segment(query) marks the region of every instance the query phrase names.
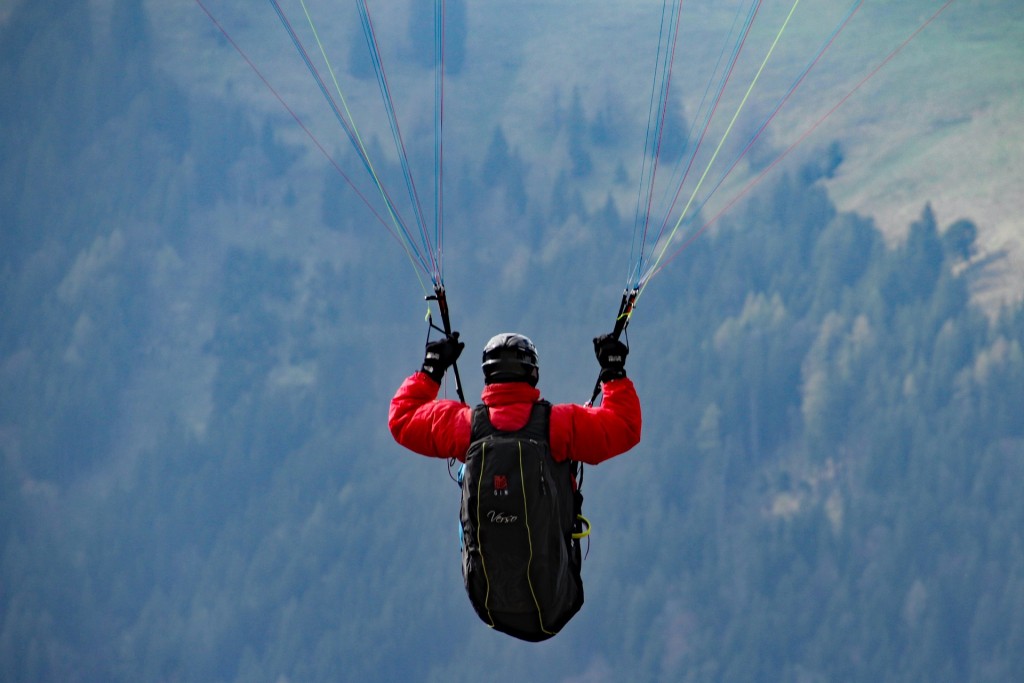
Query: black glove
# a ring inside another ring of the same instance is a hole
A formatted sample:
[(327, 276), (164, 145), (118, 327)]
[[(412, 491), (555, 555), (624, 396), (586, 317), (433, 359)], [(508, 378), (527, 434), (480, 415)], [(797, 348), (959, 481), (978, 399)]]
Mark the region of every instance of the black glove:
[(602, 369), (599, 378), (601, 383), (626, 377), (626, 373), (624, 368), (626, 357), (628, 353), (628, 347), (622, 342), (610, 334), (605, 334), (593, 339), (596, 357)]
[(421, 370), (432, 378), (436, 382), (440, 384), (447, 369), (456, 362), (466, 344), (459, 341), (459, 333), (455, 332), (449, 336), (433, 341), (427, 341), (425, 356)]

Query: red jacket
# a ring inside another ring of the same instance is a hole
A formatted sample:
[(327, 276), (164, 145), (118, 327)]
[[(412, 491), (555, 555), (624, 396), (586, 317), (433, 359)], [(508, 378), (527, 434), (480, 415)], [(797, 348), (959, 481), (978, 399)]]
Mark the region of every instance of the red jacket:
[[(624, 378), (604, 383), (602, 405), (590, 408), (574, 404), (553, 404), (550, 421), (550, 444), (555, 461), (571, 459), (588, 464), (596, 464), (627, 451), (639, 442), (641, 434), (641, 407), (631, 379)], [(470, 441), (472, 407), (454, 400), (437, 400), (439, 385), (423, 372), (417, 372), (405, 380), (391, 401), (389, 413), (389, 427), (396, 441), (404, 447), (426, 456), (464, 460)], [(516, 431), (527, 423), (534, 402), (540, 398), (539, 390), (523, 382), (487, 384), (482, 393), (483, 403), (489, 406), (492, 424), (503, 431)]]

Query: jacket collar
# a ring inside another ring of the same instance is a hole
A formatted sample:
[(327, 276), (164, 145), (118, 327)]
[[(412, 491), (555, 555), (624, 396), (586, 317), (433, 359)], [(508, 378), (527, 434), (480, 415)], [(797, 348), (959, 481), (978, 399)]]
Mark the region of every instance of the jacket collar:
[(535, 403), (540, 397), (540, 391), (526, 382), (508, 382), (485, 385), (482, 394), (482, 402), (489, 406), (497, 406), (515, 403)]

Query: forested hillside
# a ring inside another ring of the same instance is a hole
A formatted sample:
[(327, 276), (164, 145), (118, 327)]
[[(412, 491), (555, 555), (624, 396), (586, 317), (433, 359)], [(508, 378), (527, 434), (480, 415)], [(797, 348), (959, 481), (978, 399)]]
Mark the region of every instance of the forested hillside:
[[(629, 368), (644, 405), (644, 442), (628, 454), (587, 471), (583, 488), (594, 531), (584, 571), (588, 602), (561, 634), (542, 645), (525, 644), (488, 630), (472, 612), (461, 585), (456, 527), (458, 496), (444, 463), (412, 455), (395, 446), (386, 427), (387, 400), (422, 358), (424, 304), (398, 249), (320, 156), (295, 143), (293, 122), (175, 82), (153, 59), (150, 19), (142, 0), (115, 0), (103, 20), (87, 0), (16, 4), (0, 31), (0, 588), (0, 680), (13, 682), (282, 681), (1009, 681), (1024, 678), (1024, 419), (1024, 306), (987, 315), (970, 301), (969, 283), (987, 267), (974, 256), (980, 226), (969, 215), (940, 225), (925, 196), (903, 242), (888, 244), (869, 217), (837, 211), (822, 185), (843, 163), (842, 148), (807, 145), (803, 159), (774, 175), (663, 270), (631, 322)], [(449, 218), (473, 237), (450, 240), (452, 320), (469, 345), (461, 369), (471, 400), (481, 386), (475, 358), (489, 334), (511, 327), (529, 334), (540, 346), (542, 391), (553, 401), (585, 401), (597, 373), (589, 340), (613, 324), (624, 216), (594, 165), (615, 168), (629, 145), (613, 112), (588, 110), (568, 88), (550, 112), (554, 189), (525, 181), (535, 167), (500, 124), (481, 123), (482, 153), (450, 171)]]

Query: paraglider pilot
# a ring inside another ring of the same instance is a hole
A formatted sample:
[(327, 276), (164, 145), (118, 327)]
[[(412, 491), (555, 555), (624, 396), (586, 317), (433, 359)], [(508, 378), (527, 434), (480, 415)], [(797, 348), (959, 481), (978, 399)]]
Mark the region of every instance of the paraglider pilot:
[(421, 370), (406, 379), (390, 402), (389, 427), (398, 443), (423, 455), (462, 460), (458, 481), (461, 489), (460, 536), (463, 575), (467, 593), (478, 616), (490, 627), (526, 641), (538, 642), (556, 635), (581, 608), (584, 600), (580, 539), (589, 534), (589, 523), (582, 513), (582, 494), (578, 488), (577, 463), (596, 464), (631, 449), (641, 438), (641, 411), (638, 396), (624, 369), (628, 348), (613, 335), (604, 335), (593, 340), (605, 399), (600, 407), (550, 403), (540, 399), (538, 354), (532, 341), (518, 333), (495, 335), (484, 348), (482, 362), (485, 385), (480, 406), (473, 408), (460, 401), (436, 399), (441, 380), (465, 348), (455, 332), (428, 344)]

